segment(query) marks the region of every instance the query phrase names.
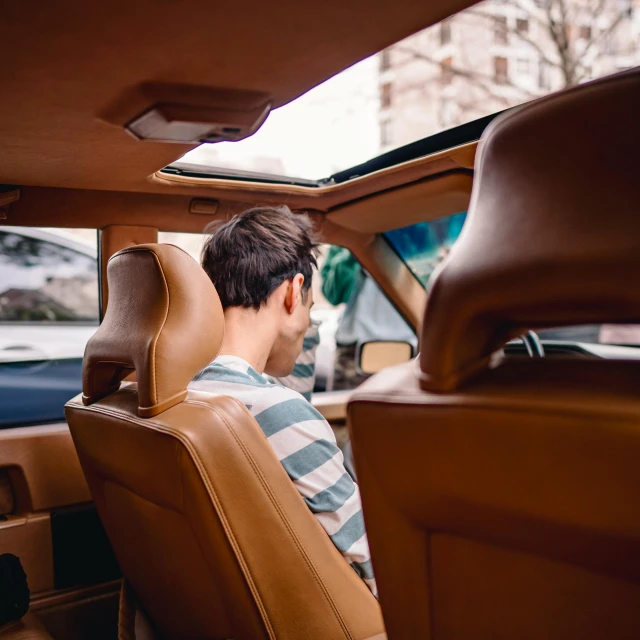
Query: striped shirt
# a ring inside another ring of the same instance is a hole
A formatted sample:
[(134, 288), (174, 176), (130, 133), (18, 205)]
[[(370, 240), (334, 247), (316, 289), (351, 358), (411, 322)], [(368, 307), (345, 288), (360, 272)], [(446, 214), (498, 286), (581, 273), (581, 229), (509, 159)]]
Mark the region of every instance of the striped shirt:
[(312, 512), (340, 552), (376, 596), (377, 594), (363, 518), (359, 490), (344, 466), (343, 454), (338, 447), (331, 427), (319, 412), (296, 391), (270, 381), (237, 356), (224, 355), (217, 358), (199, 374), (191, 384), (191, 388), (228, 395), (239, 399), (254, 416), (288, 475)]

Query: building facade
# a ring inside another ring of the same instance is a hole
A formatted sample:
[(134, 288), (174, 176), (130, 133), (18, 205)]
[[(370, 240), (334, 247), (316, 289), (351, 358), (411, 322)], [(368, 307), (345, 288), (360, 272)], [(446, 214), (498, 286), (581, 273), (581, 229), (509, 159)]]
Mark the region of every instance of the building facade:
[(487, 0), (384, 50), (379, 56), (379, 107), (380, 151), (385, 151), (455, 126), (570, 86), (640, 65), (640, 0)]

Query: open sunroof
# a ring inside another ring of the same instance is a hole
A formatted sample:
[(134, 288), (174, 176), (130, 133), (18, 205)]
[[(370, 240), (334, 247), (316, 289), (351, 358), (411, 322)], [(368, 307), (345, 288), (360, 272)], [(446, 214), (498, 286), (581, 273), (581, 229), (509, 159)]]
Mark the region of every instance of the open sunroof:
[(280, 175), (240, 170), (217, 168), (180, 161), (173, 164), (162, 170), (163, 173), (199, 178), (211, 178), (232, 179), (249, 182), (263, 182), (269, 184), (293, 184), (301, 186), (316, 187), (340, 183), (418, 158), (442, 151), (467, 143), (479, 140), (484, 130), (492, 120), (501, 114), (496, 113), (409, 144), (378, 156), (358, 165), (319, 180), (308, 180)]
[(630, 1), (538, 0), (483, 1), (356, 64), (270, 114), (264, 125), (252, 136), (241, 141), (201, 145), (164, 171), (185, 175), (313, 186), (343, 182), (396, 164), (479, 139), (490, 120), (506, 109), (562, 89), (640, 65), (640, 24)]

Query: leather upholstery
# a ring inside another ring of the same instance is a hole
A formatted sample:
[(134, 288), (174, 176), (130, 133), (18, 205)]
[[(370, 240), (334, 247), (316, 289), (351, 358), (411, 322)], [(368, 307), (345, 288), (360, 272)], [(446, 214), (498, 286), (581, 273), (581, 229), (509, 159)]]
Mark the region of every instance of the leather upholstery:
[(102, 324), (87, 344), (83, 365), (83, 402), (87, 405), (118, 389), (120, 382), (134, 369), (137, 376), (140, 417), (150, 417), (182, 401), (186, 396), (186, 388), (195, 373), (204, 367), (216, 356), (222, 341), (224, 326), (222, 307), (214, 287), (196, 262), (185, 252), (171, 245), (143, 244), (120, 251), (109, 260), (107, 271), (110, 294), (110, 302)]
[[(185, 399), (147, 419), (139, 416), (140, 392), (137, 384), (123, 382), (119, 389), (90, 404), (74, 399), (66, 407), (68, 421), (91, 492), (124, 574), (146, 614), (162, 638), (199, 639), (290, 638), (301, 639), (365, 639), (384, 631), (379, 605), (359, 577), (344, 560), (315, 519), (279, 463), (262, 431), (243, 405), (233, 398), (188, 390)], [(123, 318), (112, 318), (106, 333), (113, 340), (101, 343), (100, 358), (108, 358), (110, 348), (119, 354), (117, 360), (132, 361), (137, 356), (137, 376), (148, 376), (149, 358), (138, 357), (156, 331), (156, 319), (164, 315), (155, 306), (166, 305), (167, 318), (188, 318), (189, 338), (213, 359), (222, 329), (222, 318), (215, 304), (197, 298), (213, 294), (204, 271), (184, 267), (183, 254), (176, 247), (151, 245), (115, 254), (109, 269), (110, 300), (108, 314), (124, 314), (132, 294), (126, 286), (111, 286), (120, 277), (141, 296), (152, 295), (127, 324)], [(171, 358), (162, 364), (168, 396), (183, 393), (185, 385), (178, 382), (194, 376), (202, 365), (201, 357), (184, 344), (176, 326), (156, 352)], [(156, 268), (160, 270), (172, 295), (165, 296), (163, 287), (156, 286)], [(86, 367), (95, 367), (96, 357), (87, 359)], [(111, 330), (118, 325), (123, 333)], [(181, 372), (173, 378), (172, 369)]]
[(630, 283), (640, 282), (640, 262), (637, 258), (640, 229), (637, 147), (640, 136), (640, 73), (637, 69), (539, 100), (493, 122), (479, 145), (473, 191), (465, 228), (431, 285), (423, 325), (421, 356), (424, 389), (446, 391), (454, 388), (490, 362), (491, 354), (525, 329), (605, 322), (640, 322), (640, 290)]
[[(640, 186), (627, 139), (640, 140), (636, 113), (640, 112), (639, 73), (633, 72), (567, 92), (521, 109), (499, 121), (484, 140), (468, 227), (441, 271), (430, 294), (424, 322), (422, 359), (379, 373), (354, 392), (347, 409), (373, 564), (389, 638), (447, 640), (474, 638), (564, 639), (640, 638), (640, 465), (640, 362), (554, 358), (520, 359), (492, 355), (510, 334), (523, 328), (576, 322), (640, 320), (637, 280), (640, 270)], [(573, 168), (564, 147), (571, 141)]]
[(0, 640), (52, 640), (50, 635), (33, 614), (27, 613), (22, 619), (7, 624), (0, 627)]

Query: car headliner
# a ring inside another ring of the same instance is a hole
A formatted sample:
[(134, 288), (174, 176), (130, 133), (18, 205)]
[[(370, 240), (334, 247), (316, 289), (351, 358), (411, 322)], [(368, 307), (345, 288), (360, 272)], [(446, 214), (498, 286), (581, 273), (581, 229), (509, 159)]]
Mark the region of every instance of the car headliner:
[(3, 62), (0, 109), (0, 183), (8, 184), (127, 191), (167, 191), (172, 187), (151, 183), (149, 176), (193, 148), (188, 145), (136, 141), (106, 115), (115, 108), (121, 112), (149, 107), (130, 97), (143, 82), (179, 83), (207, 87), (245, 89), (269, 93), (275, 107), (288, 103), (319, 83), (369, 55), (470, 5), (469, 0), (441, 0), (427, 4), (410, 0), (329, 0), (321, 4), (307, 0), (282, 0), (276, 3), (248, 2), (226, 4), (195, 0), (176, 3), (165, 0), (138, 0), (126, 3), (109, 0), (98, 3), (52, 0), (46, 3), (2, 1), (3, 35), (0, 45)]

